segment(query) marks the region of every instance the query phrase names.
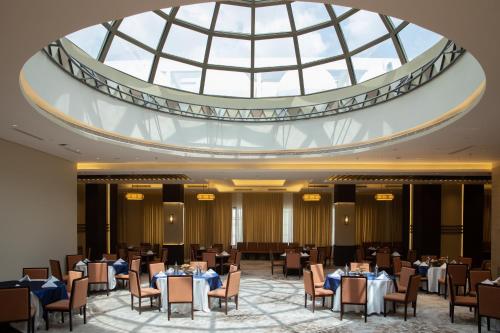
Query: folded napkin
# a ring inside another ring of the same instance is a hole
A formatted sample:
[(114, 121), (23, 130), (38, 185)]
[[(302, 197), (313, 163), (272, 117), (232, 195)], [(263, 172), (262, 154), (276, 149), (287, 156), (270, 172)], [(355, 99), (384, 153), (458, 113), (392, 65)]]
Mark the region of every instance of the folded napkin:
[(376, 256), (376, 252), (374, 252), (370, 255), (375, 256)]
[(222, 251), (221, 254), (222, 255), (226, 256), (230, 254), (225, 251)]
[(390, 279), (388, 275), (385, 271), (382, 271), (376, 278), (376, 280), (386, 280), (386, 281)]
[(337, 269), (336, 271), (328, 275), (335, 278), (340, 278), (340, 276), (344, 273), (341, 269)]
[(457, 261), (453, 260), (449, 263), (454, 264), (456, 264), (456, 262)]
[(31, 281), (30, 277), (27, 275), (23, 276), (21, 279), (17, 280), (20, 282), (29, 281), (27, 282)]
[(414, 262), (413, 265), (417, 265), (417, 266), (421, 264), (422, 263), (418, 260)]
[(392, 254), (392, 256), (400, 256), (400, 254), (396, 251), (395, 250)]
[(368, 250), (373, 251), (371, 250), (376, 250), (376, 248), (374, 247), (369, 247)]
[(493, 285), (494, 283), (494, 282), (488, 279), (485, 280), (480, 283), (488, 285)]
[(100, 260), (102, 261), (106, 261), (108, 260), (104, 257)]
[(446, 263), (443, 263), (440, 267), (440, 268), (445, 269), (446, 269)]
[(54, 288), (58, 286), (54, 283), (54, 282), (49, 279), (47, 282), (42, 285), (42, 288)]
[(428, 264), (424, 262), (419, 265), (419, 266), (428, 267)]
[(128, 249), (131, 250), (133, 249), (133, 246), (128, 246)]
[(153, 251), (150, 250), (148, 251), (147, 252), (148, 255), (154, 254)]
[(59, 281), (56, 277), (52, 276), (47, 280), (50, 281), (54, 282), (54, 283)]
[(286, 256), (286, 253), (282, 253), (281, 256)]
[(206, 273), (212, 275), (217, 273), (211, 269), (209, 269), (209, 271), (208, 269)]
[(119, 264), (123, 263), (126, 263), (123, 259), (119, 258), (116, 262), (117, 263), (121, 263)]
[(167, 275), (165, 272), (161, 271), (160, 272), (156, 274), (156, 276), (157, 278), (166, 277)]
[(86, 264), (91, 260), (87, 259), (85, 259), (83, 260), (84, 264)]
[(174, 273), (174, 269), (173, 268), (169, 268), (166, 272), (168, 274)]
[(75, 266), (85, 266), (85, 262), (84, 261), (81, 261), (77, 262)]
[(500, 277), (499, 277), (495, 280), (494, 281), (495, 284), (500, 284)]

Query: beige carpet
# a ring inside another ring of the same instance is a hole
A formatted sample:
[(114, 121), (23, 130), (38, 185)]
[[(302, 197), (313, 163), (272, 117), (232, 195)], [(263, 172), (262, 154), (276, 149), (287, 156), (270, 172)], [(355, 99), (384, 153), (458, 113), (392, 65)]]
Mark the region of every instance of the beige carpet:
[[(397, 315), (391, 313), (385, 318), (381, 315), (370, 315), (366, 324), (360, 314), (352, 313), (346, 314), (342, 322), (339, 318), (339, 313), (321, 308), (320, 303), (315, 313), (303, 307), (304, 296), (303, 281), (296, 276), (292, 276), (285, 280), (283, 274), (278, 273), (271, 276), (269, 263), (264, 261), (242, 261), (243, 272), (240, 290), (240, 303), (239, 310), (235, 309), (234, 303), (230, 303), (228, 316), (215, 303), (211, 313), (195, 312), (194, 322), (187, 314), (175, 314), (169, 323), (167, 315), (145, 307), (142, 315), (130, 309), (130, 297), (128, 291), (124, 290), (113, 291), (108, 298), (105, 294), (95, 294), (89, 297), (88, 321), (85, 326), (80, 316), (75, 315), (73, 332), (188, 332), (192, 331), (205, 332), (384, 332), (477, 332), (477, 327), (473, 320), (473, 313), (466, 308), (456, 307), (455, 323), (451, 324), (448, 314), (448, 303), (441, 297), (434, 295), (419, 294), (417, 313), (417, 318), (410, 317), (407, 322), (403, 322), (402, 307)], [(51, 319), (51, 332), (69, 332), (67, 316), (65, 324), (61, 324), (59, 315)]]

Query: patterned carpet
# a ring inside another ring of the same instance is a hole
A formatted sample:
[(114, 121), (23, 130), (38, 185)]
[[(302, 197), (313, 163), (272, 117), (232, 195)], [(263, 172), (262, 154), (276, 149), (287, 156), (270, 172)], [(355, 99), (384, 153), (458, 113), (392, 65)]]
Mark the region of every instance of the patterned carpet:
[[(211, 314), (195, 311), (193, 322), (188, 315), (174, 313), (169, 323), (166, 314), (145, 307), (142, 314), (130, 310), (130, 297), (128, 291), (124, 290), (113, 291), (108, 298), (105, 294), (94, 294), (89, 298), (88, 323), (84, 325), (80, 316), (74, 316), (74, 332), (166, 332), (187, 332), (196, 330), (202, 332), (376, 332), (477, 332), (477, 327), (473, 320), (473, 314), (468, 308), (456, 307), (455, 323), (451, 324), (448, 314), (448, 303), (441, 297), (434, 295), (419, 294), (417, 313), (417, 318), (409, 317), (407, 322), (403, 322), (402, 307), (397, 315), (391, 313), (385, 318), (381, 315), (370, 315), (366, 324), (361, 314), (346, 313), (342, 322), (339, 318), (339, 313), (322, 308), (320, 302), (314, 315), (310, 308), (305, 309), (303, 305), (304, 300), (303, 281), (292, 275), (286, 280), (280, 272), (271, 277), (269, 263), (264, 261), (243, 261), (239, 310), (235, 309), (234, 303), (230, 303), (227, 317), (214, 301)], [(51, 332), (69, 332), (68, 324), (61, 324), (59, 315), (51, 320)]]

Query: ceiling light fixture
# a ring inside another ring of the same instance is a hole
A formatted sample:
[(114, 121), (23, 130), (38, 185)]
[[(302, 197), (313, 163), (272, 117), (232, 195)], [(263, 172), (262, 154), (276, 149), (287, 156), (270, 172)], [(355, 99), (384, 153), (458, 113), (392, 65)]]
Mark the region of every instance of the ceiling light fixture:
[(302, 197), (304, 201), (320, 201), (321, 199), (321, 195), (317, 193), (307, 193), (302, 196)]
[(197, 194), (197, 200), (202, 201), (211, 201), (215, 200), (215, 195), (211, 193), (201, 193)]
[(377, 193), (379, 194), (375, 194), (374, 199), (378, 201), (392, 201), (394, 199), (394, 195), (391, 193)]
[(126, 197), (127, 200), (143, 200), (144, 198), (144, 194), (140, 193), (126, 193), (125, 197)]

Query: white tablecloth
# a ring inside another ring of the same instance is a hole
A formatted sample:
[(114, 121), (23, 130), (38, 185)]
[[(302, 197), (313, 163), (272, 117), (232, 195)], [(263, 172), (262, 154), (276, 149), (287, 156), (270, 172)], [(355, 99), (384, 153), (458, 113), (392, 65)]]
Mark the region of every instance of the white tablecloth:
[[(113, 266), (112, 265), (108, 265), (108, 284), (109, 290), (113, 290), (116, 286), (117, 284), (116, 277), (115, 279), (116, 272)], [(93, 284), (88, 287), (92, 291), (106, 290), (105, 286), (102, 284)], [(82, 265), (77, 265), (75, 266), (75, 270), (82, 271), (84, 276), (87, 276), (87, 266), (86, 264)]]
[[(209, 283), (203, 278), (199, 278), (193, 277), (193, 308), (196, 310), (200, 310), (204, 312), (210, 312), (208, 301), (208, 293), (210, 289)], [(161, 292), (161, 298), (162, 306), (161, 311), (165, 313), (168, 309), (168, 298), (167, 277), (157, 278), (157, 287)], [(190, 312), (191, 308), (191, 304), (172, 304), (171, 308), (173, 312), (184, 313)]]
[[(395, 291), (394, 284), (392, 280), (368, 280), (367, 301), (367, 313), (370, 314), (376, 313), (378, 314), (383, 313), (384, 307), (384, 296)], [(339, 286), (335, 292), (334, 301), (334, 305), (333, 310), (339, 312), (340, 308), (341, 287)], [(344, 305), (344, 312), (352, 311), (359, 312), (363, 312), (364, 310), (363, 306), (353, 305)], [(392, 310), (392, 302), (387, 302), (387, 311)]]
[[(434, 293), (438, 293), (439, 289), (439, 284), (438, 280), (444, 277), (446, 273), (446, 269), (439, 267), (429, 267), (427, 274), (429, 289), (428, 291)], [(426, 285), (424, 284), (423, 286), (425, 290), (426, 289)]]

